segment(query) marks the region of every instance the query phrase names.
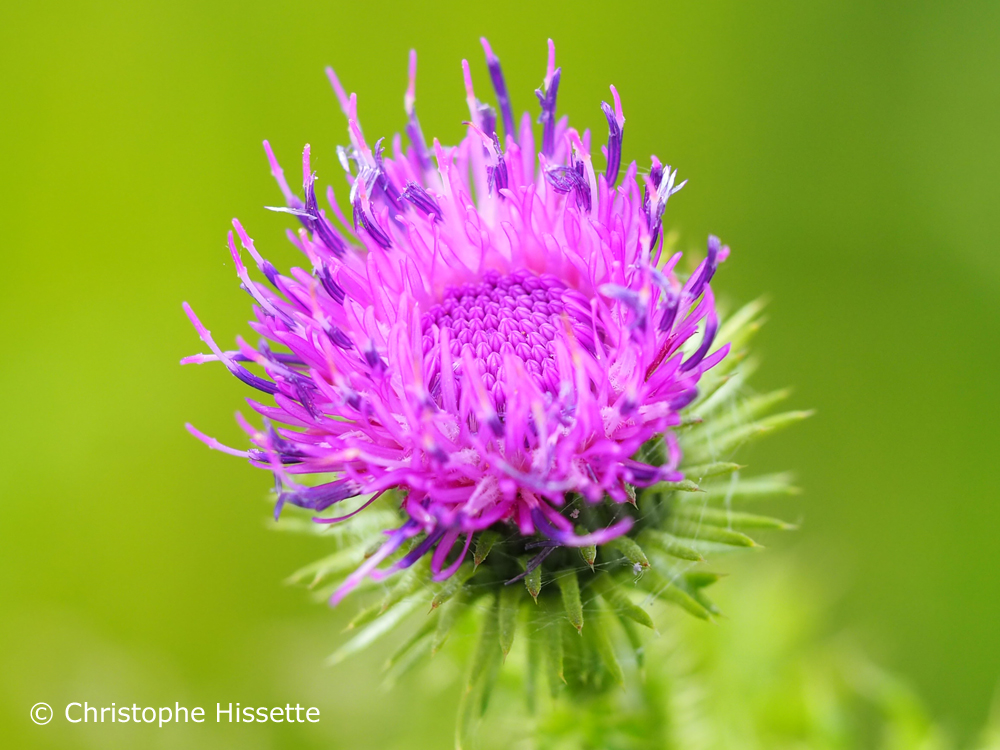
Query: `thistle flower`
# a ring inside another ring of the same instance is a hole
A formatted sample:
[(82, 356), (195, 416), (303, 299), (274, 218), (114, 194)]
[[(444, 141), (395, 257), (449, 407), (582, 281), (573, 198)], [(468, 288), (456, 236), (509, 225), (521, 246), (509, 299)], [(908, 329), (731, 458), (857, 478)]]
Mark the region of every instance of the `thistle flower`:
[[(268, 143), (265, 148), (288, 208), (304, 225), (292, 240), (312, 265), (281, 276), (259, 253), (241, 225), (233, 221), (240, 242), (271, 286), (250, 279), (231, 232), (228, 243), (243, 287), (256, 302), (253, 328), (265, 339), (255, 348), (240, 340), (238, 351), (223, 352), (188, 306), (187, 313), (212, 353), (184, 361), (220, 360), (243, 382), (274, 398), (274, 406), (251, 400), (256, 411), (282, 428), (247, 429), (255, 448), (241, 455), (278, 477), (277, 514), (287, 502), (319, 512), (350, 497), (403, 489), (407, 520), (332, 597), (336, 602), (366, 575), (380, 578), (429, 554), (436, 579), (445, 579), (461, 566), (475, 534), (499, 523), (513, 523), (525, 538), (538, 534), (555, 545), (581, 547), (604, 543), (628, 531), (633, 519), (624, 511), (613, 524), (579, 533), (562, 511), (571, 492), (593, 503), (634, 501), (629, 488), (680, 480), (678, 446), (670, 431), (680, 423), (679, 410), (694, 398), (701, 375), (725, 357), (727, 346), (708, 356), (718, 326), (710, 280), (729, 250), (710, 237), (707, 257), (684, 285), (673, 275), (680, 253), (662, 263), (661, 217), (669, 197), (685, 186), (670, 168), (655, 163), (647, 176), (632, 163), (617, 187), (624, 118), (616, 89), (613, 106), (603, 104), (610, 128), (605, 173), (595, 172), (587, 133), (581, 134), (555, 115), (560, 74), (552, 43), (541, 101), (542, 149), (537, 152), (528, 114), (516, 133), (500, 63), (483, 40), (506, 134), (501, 142), (495, 114), (476, 99), (467, 63), (463, 63), (469, 111), (468, 135), (457, 147), (425, 146), (414, 107), (415, 54), (410, 66), (408, 149), (396, 138), (393, 159), (385, 156), (382, 138), (370, 148), (358, 122), (356, 96), (347, 97), (332, 71), (330, 76), (346, 115), (351, 146), (339, 150), (350, 184), (354, 223), (336, 227), (318, 207), (308, 146), (303, 156), (303, 199), (290, 189)], [(669, 459), (660, 467), (633, 458), (644, 442), (667, 433)], [(387, 569), (377, 567), (409, 538), (423, 537), (410, 553)], [(310, 488), (297, 481), (303, 474), (334, 474), (338, 478)], [(258, 363), (267, 377), (251, 374), (241, 362)]]
[[(690, 455), (711, 459), (746, 439), (742, 424), (695, 431), (683, 411), (721, 388), (737, 362), (726, 355), (753, 327), (760, 306), (748, 306), (722, 333), (711, 284), (729, 249), (709, 236), (706, 257), (686, 276), (679, 271), (680, 253), (670, 253), (661, 222), (668, 200), (686, 184), (654, 156), (647, 171), (633, 162), (619, 175), (625, 118), (617, 90), (602, 107), (609, 124), (603, 171), (594, 166), (590, 131), (580, 133), (557, 114), (560, 74), (551, 40), (544, 81), (536, 93), (540, 107), (540, 148), (528, 113), (517, 124), (499, 60), (484, 38), (482, 42), (500, 114), (477, 98), (467, 62), (462, 61), (469, 114), (466, 137), (455, 147), (426, 142), (415, 109), (416, 54), (410, 55), (406, 137), (369, 144), (359, 123), (355, 93), (348, 96), (331, 69), (327, 73), (347, 120), (349, 145), (337, 149), (350, 186), (351, 221), (340, 212), (331, 188), (326, 193), (331, 215), (319, 207), (308, 145), (304, 151), (302, 196), (292, 190), (268, 142), (264, 148), (286, 205), (280, 208), (302, 224), (290, 237), (310, 266), (283, 274), (262, 257), (241, 224), (234, 220), (228, 244), (243, 289), (253, 298), (257, 347), (238, 338), (238, 349), (224, 352), (187, 304), (184, 308), (210, 352), (182, 362), (217, 362), (270, 399), (248, 401), (264, 422), (260, 429), (239, 417), (253, 448), (231, 449), (187, 426), (200, 440), (274, 474), (277, 518), (288, 505), (305, 509), (319, 529), (360, 514), (353, 543), (301, 575), (336, 579), (330, 602), (409, 568), (384, 599), (355, 618), (358, 627), (415, 598), (422, 583), (435, 582), (433, 609), (460, 593), (474, 574), (492, 598), (483, 637), (509, 651), (521, 590), (538, 599), (544, 580), (573, 561), (593, 571), (599, 547), (653, 584), (656, 593), (705, 618), (715, 610), (699, 592), (712, 578), (655, 571), (637, 538), (673, 560), (701, 561), (696, 544), (753, 545), (733, 524), (771, 522), (692, 512), (674, 493), (697, 488), (695, 482), (740, 468), (730, 463), (703, 463), (685, 473), (678, 429), (689, 427)], [(581, 581), (627, 618), (651, 627), (651, 619), (609, 575), (596, 573)], [(558, 576), (559, 599), (572, 626), (580, 632), (591, 601), (575, 574)], [(390, 496), (398, 505), (398, 524), (382, 533), (385, 517), (371, 504)], [(267, 282), (251, 279), (236, 238)], [(353, 511), (327, 516), (332, 507), (355, 497)], [(420, 631), (426, 642), (435, 630), (429, 621)], [(382, 544), (371, 547), (372, 527)]]

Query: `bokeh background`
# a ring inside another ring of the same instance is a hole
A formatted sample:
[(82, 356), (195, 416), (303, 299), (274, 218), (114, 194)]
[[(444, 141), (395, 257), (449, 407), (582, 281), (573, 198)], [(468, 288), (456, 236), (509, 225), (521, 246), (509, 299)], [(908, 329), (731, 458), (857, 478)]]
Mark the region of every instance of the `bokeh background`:
[[(771, 318), (758, 343), (765, 360), (758, 387), (795, 384), (794, 406), (819, 410), (811, 422), (772, 439), (749, 458), (760, 469), (794, 467), (806, 492), (782, 512), (804, 521), (801, 531), (770, 548), (768, 567), (730, 562), (725, 588), (768, 587), (769, 570), (794, 568), (810, 598), (822, 602), (818, 635), (845, 633), (876, 661), (910, 684), (948, 732), (968, 738), (985, 719), (1000, 676), (998, 357), (1000, 269), (1000, 6), (996, 2), (734, 1), (634, 3), (379, 3), (37, 1), (0, 9), (0, 229), (4, 428), (0, 435), (0, 734), (21, 748), (202, 747), (403, 748), (448, 746), (455, 695), (448, 661), (394, 694), (379, 691), (378, 653), (332, 669), (322, 665), (345, 621), (281, 582), (289, 572), (323, 552), (322, 542), (267, 529), (267, 476), (198, 444), (182, 430), (186, 420), (229, 442), (240, 438), (231, 416), (246, 393), (219, 367), (179, 368), (178, 359), (203, 348), (181, 313), (181, 300), (190, 300), (221, 341), (246, 332), (247, 307), (223, 242), (230, 218), (238, 216), (278, 266), (294, 261), (283, 237), (286, 218), (261, 208), (280, 201), (259, 143), (267, 137), (293, 175), (303, 143), (311, 143), (320, 179), (345, 192), (334, 146), (345, 141), (345, 124), (322, 72), (331, 63), (358, 98), (367, 134), (390, 134), (402, 128), (407, 49), (419, 50), (418, 105), (425, 132), (455, 143), (466, 115), (459, 61), (468, 57), (482, 98), (490, 92), (478, 40), (485, 33), (502, 59), (516, 109), (537, 109), (532, 92), (544, 73), (546, 36), (554, 37), (564, 73), (558, 110), (604, 137), (600, 102), (613, 82), (622, 94), (626, 116), (625, 157), (645, 163), (654, 152), (691, 180), (665, 217), (685, 246), (700, 247), (711, 230), (735, 248), (716, 285), (733, 302), (770, 294)], [(196, 730), (30, 724), (27, 710), (38, 700), (60, 707), (70, 700), (141, 704), (320, 705), (323, 723), (301, 727), (204, 725)], [(740, 633), (739, 612), (716, 628)]]

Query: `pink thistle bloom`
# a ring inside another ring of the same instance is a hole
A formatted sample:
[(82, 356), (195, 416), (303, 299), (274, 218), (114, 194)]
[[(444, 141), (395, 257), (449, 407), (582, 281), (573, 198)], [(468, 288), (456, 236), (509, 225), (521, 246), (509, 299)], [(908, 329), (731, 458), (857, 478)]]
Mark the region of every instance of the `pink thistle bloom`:
[[(238, 221), (233, 221), (236, 237), (267, 282), (252, 280), (231, 231), (228, 243), (242, 286), (254, 300), (252, 327), (262, 338), (255, 348), (239, 338), (237, 351), (222, 351), (188, 305), (184, 308), (211, 354), (191, 356), (182, 362), (221, 361), (237, 378), (271, 398), (248, 402), (265, 420), (261, 430), (240, 419), (254, 447), (240, 452), (188, 428), (205, 443), (274, 473), (278, 489), (276, 517), (287, 502), (319, 513), (353, 497), (399, 490), (405, 522), (332, 596), (336, 603), (367, 575), (380, 579), (429, 555), (436, 580), (456, 572), (477, 532), (502, 523), (543, 547), (600, 545), (630, 530), (633, 488), (681, 480), (679, 448), (671, 430), (680, 423), (679, 411), (695, 398), (700, 377), (727, 355), (729, 345), (711, 352), (718, 324), (710, 281), (729, 250), (711, 236), (706, 258), (683, 284), (674, 271), (681, 254), (663, 258), (662, 216), (668, 199), (685, 185), (653, 156), (652, 169), (642, 175), (633, 161), (619, 178), (624, 118), (618, 92), (612, 87), (613, 105), (602, 103), (609, 127), (604, 173), (595, 172), (588, 131), (581, 134), (555, 113), (560, 75), (552, 43), (543, 87), (538, 90), (542, 135), (539, 151), (527, 112), (517, 128), (500, 64), (486, 40), (482, 42), (501, 117), (476, 97), (467, 63), (463, 62), (469, 111), (468, 134), (457, 146), (426, 145), (415, 110), (416, 55), (411, 52), (405, 107), (407, 144), (397, 135), (387, 156), (382, 139), (369, 146), (358, 121), (356, 94), (347, 95), (332, 69), (327, 72), (348, 121), (349, 146), (337, 149), (350, 186), (351, 222), (340, 213), (331, 190), (326, 193), (334, 219), (319, 207), (308, 145), (303, 154), (303, 197), (291, 190), (268, 142), (263, 145), (287, 207), (303, 226), (289, 236), (309, 264), (281, 275), (258, 251)], [(602, 525), (582, 532), (566, 507), (577, 496), (605, 509)], [(662, 466), (635, 459), (642, 445), (663, 435), (668, 449)], [(327, 475), (325, 484), (303, 485), (305, 474)], [(380, 567), (411, 538), (407, 554)], [(346, 518), (316, 516), (318, 524)]]

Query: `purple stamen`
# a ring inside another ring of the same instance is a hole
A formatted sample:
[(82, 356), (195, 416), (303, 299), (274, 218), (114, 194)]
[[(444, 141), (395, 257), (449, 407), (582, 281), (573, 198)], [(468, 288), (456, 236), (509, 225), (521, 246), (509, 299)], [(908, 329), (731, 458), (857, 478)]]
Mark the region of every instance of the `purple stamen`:
[(373, 154), (376, 164), (377, 175), (376, 184), (387, 198), (392, 208), (401, 213), (404, 209), (399, 191), (391, 181), (384, 167), (382, 157), (384, 149), (383, 146), (384, 136), (376, 142)]
[(354, 348), (353, 342), (346, 334), (335, 325), (331, 323), (327, 323), (324, 327), (325, 332), (332, 342), (337, 346), (345, 350)]
[(546, 170), (545, 175), (546, 180), (551, 184), (556, 191), (565, 194), (570, 192), (578, 187), (579, 176), (574, 168), (562, 166), (558, 166)]
[(433, 165), (415, 109), (415, 90), (417, 59), (416, 51), (411, 49), (409, 60), (409, 79), (408, 88), (404, 100), (404, 107), (408, 117), (405, 131), (414, 149), (416, 157), (421, 169), (426, 172), (432, 169)]
[(321, 265), (317, 271), (323, 287), (333, 300), (338, 304), (343, 304), (346, 297), (345, 291), (334, 279), (325, 265)]
[(665, 298), (663, 306), (663, 314), (660, 322), (659, 329), (662, 333), (670, 331), (674, 323), (679, 309), (680, 299), (680, 293), (671, 288), (664, 292)]
[(572, 167), (560, 166), (548, 169), (545, 173), (546, 180), (551, 184), (556, 191), (564, 194), (575, 190), (576, 203), (585, 211), (589, 212), (591, 207), (591, 199), (590, 186), (583, 172), (583, 162)]
[(344, 515), (336, 517), (313, 517), (312, 522), (319, 524), (332, 524), (341, 522), (349, 519), (367, 508), (383, 495), (384, 491), (373, 493), (372, 497), (356, 509)]
[(556, 103), (559, 83), (561, 75), (561, 68), (557, 68), (548, 82), (541, 88), (535, 91), (541, 106), (541, 112), (537, 122), (543, 125), (542, 152), (546, 157), (551, 157), (555, 147)]
[(516, 138), (516, 132), (513, 113), (504, 77), (499, 59), (495, 56), (488, 42), (485, 37), (480, 40), (483, 47), (492, 84), (497, 97), (498, 106), (502, 117), (505, 137)]
[(654, 247), (659, 238), (663, 215), (668, 199), (682, 189), (686, 185), (687, 179), (675, 185), (678, 170), (671, 170), (670, 166), (660, 167), (659, 162), (654, 158), (654, 165), (650, 175), (650, 181), (655, 188), (655, 197), (649, 195), (648, 184), (644, 199), (644, 205), (647, 209), (647, 219), (650, 230), (650, 248)]
[(380, 374), (384, 373), (387, 367), (383, 359), (376, 348), (374, 342), (370, 342), (369, 347), (362, 352), (366, 363), (375, 373)]
[(377, 244), (384, 249), (389, 249), (392, 245), (391, 239), (378, 223), (373, 216), (369, 216), (363, 207), (360, 194), (353, 203), (353, 216), (356, 228), (360, 224)]
[(648, 465), (631, 459), (624, 462), (627, 474), (627, 481), (636, 486), (649, 486), (663, 480), (667, 469), (664, 467)]
[(313, 487), (303, 487), (281, 492), (275, 507), (275, 520), (279, 517), (285, 502), (296, 506), (319, 512), (334, 504), (359, 494), (359, 487), (354, 481), (347, 479), (341, 479), (329, 483)]
[(428, 171), (433, 169), (433, 165), (415, 110), (410, 114), (409, 120), (405, 127), (405, 131), (414, 149), (415, 154), (422, 171)]
[(708, 316), (705, 329), (701, 343), (695, 353), (687, 360), (681, 364), (680, 369), (683, 372), (689, 371), (700, 363), (707, 354), (715, 338), (718, 328), (718, 319), (713, 310)]
[(684, 391), (678, 396), (672, 399), (669, 403), (670, 408), (675, 411), (679, 411), (687, 406), (697, 398), (699, 392), (697, 388), (695, 387)]
[(623, 137), (623, 127), (625, 119), (622, 112), (619, 96), (613, 85), (611, 89), (615, 104), (614, 108), (606, 102), (602, 102), (601, 107), (607, 119), (609, 130), (607, 150), (607, 167), (605, 175), (609, 189), (616, 184), (620, 168)]
[(705, 286), (710, 283), (717, 269), (719, 255), (721, 248), (721, 240), (716, 236), (710, 235), (708, 239), (707, 248), (707, 256), (705, 260), (701, 265), (699, 269), (698, 276), (690, 288), (688, 293), (691, 299), (696, 299), (702, 292)]
[[(275, 361), (288, 365), (304, 366), (304, 362), (300, 358), (295, 355), (282, 353), (271, 352), (268, 356)], [(228, 352), (227, 354), (234, 360), (238, 362), (248, 362), (254, 360), (240, 352)]]
[[(269, 455), (266, 451), (256, 448), (250, 448), (247, 453), (250, 459), (263, 463), (267, 463), (269, 459)], [(278, 452), (277, 456), (281, 465), (291, 465), (303, 463), (303, 458)]]
[(424, 213), (429, 215), (433, 215), (436, 221), (441, 221), (441, 210), (436, 200), (431, 196), (429, 192), (415, 182), (409, 181), (406, 184), (402, 193), (402, 197)]
[(507, 167), (498, 137), (494, 131), (492, 134), (493, 144), (497, 154), (497, 164), (493, 167), (488, 167), (488, 180), (491, 191), (495, 189), (497, 195), (500, 195), (500, 191), (508, 187), (508, 174)]
[(427, 553), (441, 538), (446, 533), (447, 529), (440, 527), (427, 535), (427, 537), (408, 553), (397, 563), (395, 567), (402, 569), (408, 568)]
[(490, 105), (481, 102), (477, 108), (479, 116), (479, 125), (482, 132), (489, 136), (495, 136), (496, 132), (496, 112)]
[[(654, 154), (651, 158), (652, 165), (649, 176), (649, 182), (652, 184), (653, 192), (659, 187), (663, 174), (662, 164)], [(647, 219), (647, 225), (651, 226), (652, 222), (650, 208), (650, 191), (648, 185), (644, 185), (643, 190), (643, 210)]]
[(299, 215), (300, 221), (330, 252), (339, 257), (343, 256), (346, 249), (346, 244), (329, 222), (319, 210), (314, 188), (315, 184), (315, 176), (312, 176), (305, 184), (306, 201), (304, 210), (307, 216)]

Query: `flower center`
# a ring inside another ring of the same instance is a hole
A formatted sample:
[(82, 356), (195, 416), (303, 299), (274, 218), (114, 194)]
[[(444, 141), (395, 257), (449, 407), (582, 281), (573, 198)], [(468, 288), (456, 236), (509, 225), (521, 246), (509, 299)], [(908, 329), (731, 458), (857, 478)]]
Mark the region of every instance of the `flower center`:
[[(438, 340), (432, 326), (449, 330), (451, 355), (457, 363), (467, 347), (473, 358), (479, 362), (484, 383), (498, 410), (502, 409), (505, 399), (497, 380), (506, 355), (518, 357), (524, 364), (526, 372), (543, 391), (554, 393), (559, 389), (554, 343), (560, 323), (559, 317), (567, 308), (563, 295), (569, 290), (563, 282), (551, 275), (538, 276), (526, 270), (519, 270), (506, 276), (489, 270), (478, 283), (446, 288), (441, 302), (428, 310), (422, 321), (424, 352), (428, 354)], [(431, 384), (432, 392), (440, 391), (436, 376)]]

